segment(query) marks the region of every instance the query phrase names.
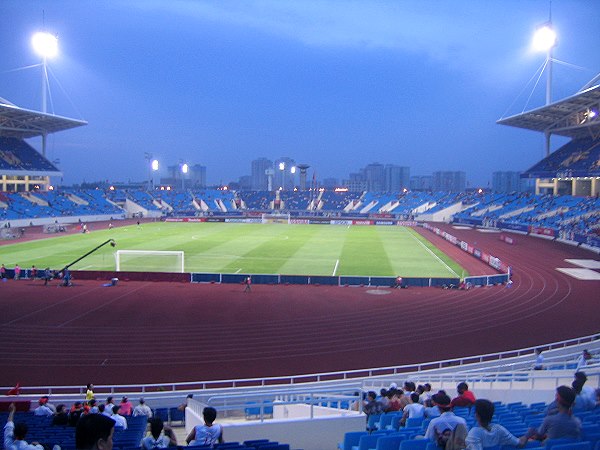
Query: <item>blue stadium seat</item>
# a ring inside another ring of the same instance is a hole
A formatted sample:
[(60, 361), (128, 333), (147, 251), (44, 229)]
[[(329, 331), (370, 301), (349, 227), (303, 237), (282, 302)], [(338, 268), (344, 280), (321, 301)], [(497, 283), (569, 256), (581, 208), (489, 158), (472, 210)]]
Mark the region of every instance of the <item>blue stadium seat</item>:
[(588, 441), (583, 441), (581, 442), (564, 444), (554, 445), (550, 448), (554, 450), (593, 450), (593, 448), (590, 442)]
[(356, 432), (346, 432), (344, 436), (344, 441), (338, 444), (338, 448), (341, 450), (352, 450), (352, 447), (358, 445), (361, 437), (369, 433), (366, 431), (358, 431)]
[(431, 441), (427, 439), (413, 439), (411, 440), (406, 440), (402, 441), (400, 445), (399, 450), (426, 450), (427, 446)]
[(382, 436), (377, 440), (377, 444), (375, 448), (377, 450), (398, 450), (401, 442), (406, 439), (402, 436)]

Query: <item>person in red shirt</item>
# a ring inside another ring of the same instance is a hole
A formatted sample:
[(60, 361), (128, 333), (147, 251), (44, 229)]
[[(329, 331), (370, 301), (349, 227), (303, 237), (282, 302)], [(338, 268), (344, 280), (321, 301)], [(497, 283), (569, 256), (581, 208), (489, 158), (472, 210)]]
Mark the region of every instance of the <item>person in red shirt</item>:
[(121, 402), (119, 406), (119, 414), (123, 416), (130, 416), (132, 413), (133, 407), (131, 403), (128, 399), (127, 397), (123, 397)]
[(462, 407), (466, 406), (469, 407), (474, 405), (476, 399), (473, 393), (468, 390), (468, 386), (466, 382), (462, 382), (457, 385), (457, 391), (459, 395), (453, 399), (452, 399), (451, 403), (451, 407)]

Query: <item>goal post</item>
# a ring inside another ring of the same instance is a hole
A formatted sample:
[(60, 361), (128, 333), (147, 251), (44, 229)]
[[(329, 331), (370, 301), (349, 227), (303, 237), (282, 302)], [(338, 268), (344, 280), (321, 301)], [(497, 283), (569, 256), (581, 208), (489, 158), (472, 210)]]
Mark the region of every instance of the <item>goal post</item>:
[(291, 220), (291, 217), (289, 213), (263, 213), (261, 217), (263, 224), (268, 223), (272, 223), (289, 224)]
[(117, 250), (115, 253), (116, 271), (122, 271), (141, 272), (145, 271), (152, 272), (171, 272), (184, 273), (184, 251), (160, 251), (138, 250)]

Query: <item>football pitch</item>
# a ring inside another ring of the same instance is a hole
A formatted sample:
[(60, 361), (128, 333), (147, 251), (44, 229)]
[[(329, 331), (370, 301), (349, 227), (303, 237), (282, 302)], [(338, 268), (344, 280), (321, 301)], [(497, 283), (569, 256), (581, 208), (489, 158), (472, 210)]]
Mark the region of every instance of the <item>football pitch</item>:
[[(116, 270), (115, 250), (183, 251), (185, 255), (185, 272), (319, 275), (433, 277), (461, 277), (469, 274), (464, 269), (411, 228), (395, 226), (366, 226), (222, 223), (180, 223), (156, 222), (105, 229), (97, 229), (91, 224), (91, 233), (70, 235), (0, 246), (0, 262), (10, 268), (17, 264), (24, 268), (30, 268), (32, 264), (39, 268), (61, 269), (108, 239), (115, 239), (116, 248), (107, 245), (72, 266), (73, 270)], [(160, 257), (149, 254), (142, 257), (129, 256), (121, 260), (121, 271), (156, 271), (177, 272), (176, 257)]]

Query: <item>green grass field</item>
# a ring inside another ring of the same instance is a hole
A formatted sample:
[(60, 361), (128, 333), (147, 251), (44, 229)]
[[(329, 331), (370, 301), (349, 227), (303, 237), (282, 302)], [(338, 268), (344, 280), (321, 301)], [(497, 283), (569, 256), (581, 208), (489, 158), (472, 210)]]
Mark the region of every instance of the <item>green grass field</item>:
[[(60, 269), (108, 239), (113, 238), (117, 243), (116, 249), (108, 245), (71, 267), (78, 270), (115, 270), (114, 251), (119, 250), (176, 250), (185, 252), (185, 272), (198, 272), (327, 275), (401, 276), (410, 277), (443, 277), (468, 275), (465, 270), (412, 229), (393, 226), (350, 226), (265, 224), (179, 223), (145, 223), (140, 227), (134, 225), (95, 231), (92, 223), (92, 233), (63, 236), (3, 246), (0, 247), (0, 262), (11, 268), (17, 263), (25, 269), (34, 264), (39, 268), (48, 267)], [(174, 257), (157, 263), (158, 259), (146, 257), (123, 261), (121, 270), (150, 271), (164, 271), (176, 271)]]

